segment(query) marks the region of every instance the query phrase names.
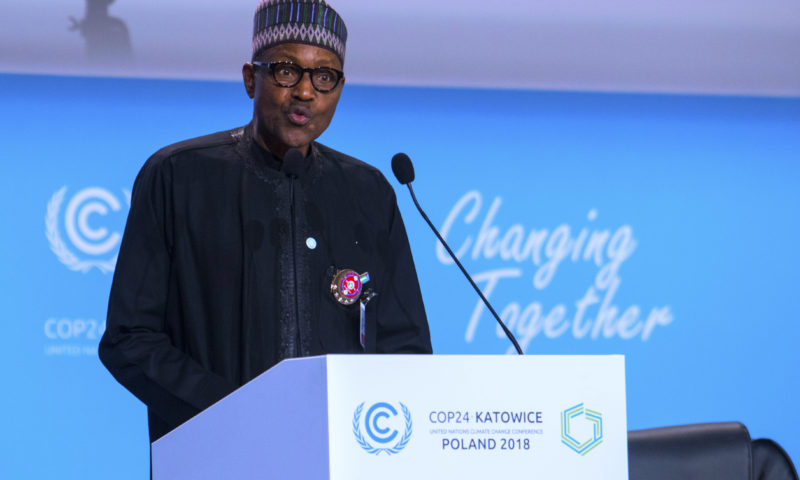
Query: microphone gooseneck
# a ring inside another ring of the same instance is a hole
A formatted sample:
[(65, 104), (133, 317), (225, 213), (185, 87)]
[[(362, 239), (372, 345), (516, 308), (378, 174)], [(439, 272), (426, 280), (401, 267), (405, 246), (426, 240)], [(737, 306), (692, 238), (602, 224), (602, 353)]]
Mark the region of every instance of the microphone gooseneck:
[(478, 287), (474, 281), (425, 213), (418, 202), (411, 184), (415, 177), (413, 165), (407, 154), (399, 153), (392, 157), (392, 169), (395, 176), (400, 183), (408, 187), (412, 199), (416, 207), (426, 222), (433, 231), (438, 239), (470, 283), (494, 317), (512, 343), (519, 355), (524, 354), (516, 339), (512, 333), (507, 327)]
[(302, 349), (302, 341), (300, 328), (297, 257), (296, 252), (297, 245), (295, 195), (295, 183), (301, 176), (305, 170), (305, 164), (306, 160), (303, 154), (297, 148), (291, 148), (284, 155), (282, 165), (282, 170), (289, 178), (289, 191), (290, 235), (291, 246), (290, 249), (292, 261), (292, 282), (294, 290), (294, 325), (291, 326), (294, 330), (294, 337), (290, 343), (287, 339), (289, 357), (299, 356)]

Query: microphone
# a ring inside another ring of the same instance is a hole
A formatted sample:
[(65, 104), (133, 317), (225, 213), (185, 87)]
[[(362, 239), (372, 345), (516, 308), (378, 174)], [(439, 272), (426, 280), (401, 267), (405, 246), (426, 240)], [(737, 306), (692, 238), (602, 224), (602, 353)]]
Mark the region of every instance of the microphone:
[(519, 355), (523, 355), (523, 352), (512, 332), (507, 327), (478, 287), (472, 278), (466, 270), (420, 206), (417, 200), (411, 185), (415, 177), (413, 165), (409, 157), (404, 153), (396, 153), (392, 159), (392, 170), (395, 176), (400, 183), (407, 186), (416, 207), (433, 232), (470, 283), (494, 317), (514, 346)]
[(305, 171), (306, 167), (306, 160), (302, 153), (297, 148), (290, 148), (284, 155), (282, 163), (282, 170), (288, 177), (300, 178)]
[(415, 174), (413, 165), (409, 157), (404, 153), (398, 153), (393, 156), (391, 165), (393, 173), (397, 179), (402, 185), (406, 185), (415, 180)]

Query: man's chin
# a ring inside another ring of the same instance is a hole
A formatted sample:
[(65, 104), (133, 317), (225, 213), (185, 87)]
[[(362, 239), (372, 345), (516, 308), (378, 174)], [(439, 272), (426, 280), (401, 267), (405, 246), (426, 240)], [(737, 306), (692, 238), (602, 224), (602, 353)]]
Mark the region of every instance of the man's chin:
[(315, 137), (308, 136), (304, 135), (305, 136), (295, 136), (289, 137), (284, 139), (283, 143), (286, 149), (290, 149), (295, 148), (300, 150), (305, 151), (315, 138)]
[(288, 128), (278, 132), (278, 135), (269, 135), (269, 132), (265, 132), (262, 137), (267, 149), (276, 155), (281, 156), (290, 149), (294, 148), (298, 149), (302, 152), (307, 153), (307, 148), (317, 137), (310, 135), (306, 132), (296, 128)]

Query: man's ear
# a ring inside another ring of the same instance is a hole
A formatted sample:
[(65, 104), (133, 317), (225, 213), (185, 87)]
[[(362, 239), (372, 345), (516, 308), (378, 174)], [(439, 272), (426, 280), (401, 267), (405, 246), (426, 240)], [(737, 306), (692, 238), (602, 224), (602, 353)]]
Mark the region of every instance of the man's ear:
[(256, 85), (255, 84), (255, 68), (252, 63), (247, 63), (243, 64), (242, 71), (243, 81), (247, 94), (250, 99), (254, 98)]

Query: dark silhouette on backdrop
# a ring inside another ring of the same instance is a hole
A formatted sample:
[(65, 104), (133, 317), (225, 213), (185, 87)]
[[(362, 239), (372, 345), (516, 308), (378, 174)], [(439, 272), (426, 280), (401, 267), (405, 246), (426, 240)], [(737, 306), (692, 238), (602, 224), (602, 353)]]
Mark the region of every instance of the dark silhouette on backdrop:
[(89, 60), (94, 63), (116, 63), (132, 59), (132, 49), (128, 29), (124, 22), (118, 18), (109, 16), (108, 10), (110, 5), (115, 0), (86, 0), (86, 13), (83, 19), (77, 20), (73, 17), (68, 17), (72, 23), (70, 31), (79, 31), (86, 41), (86, 49)]

